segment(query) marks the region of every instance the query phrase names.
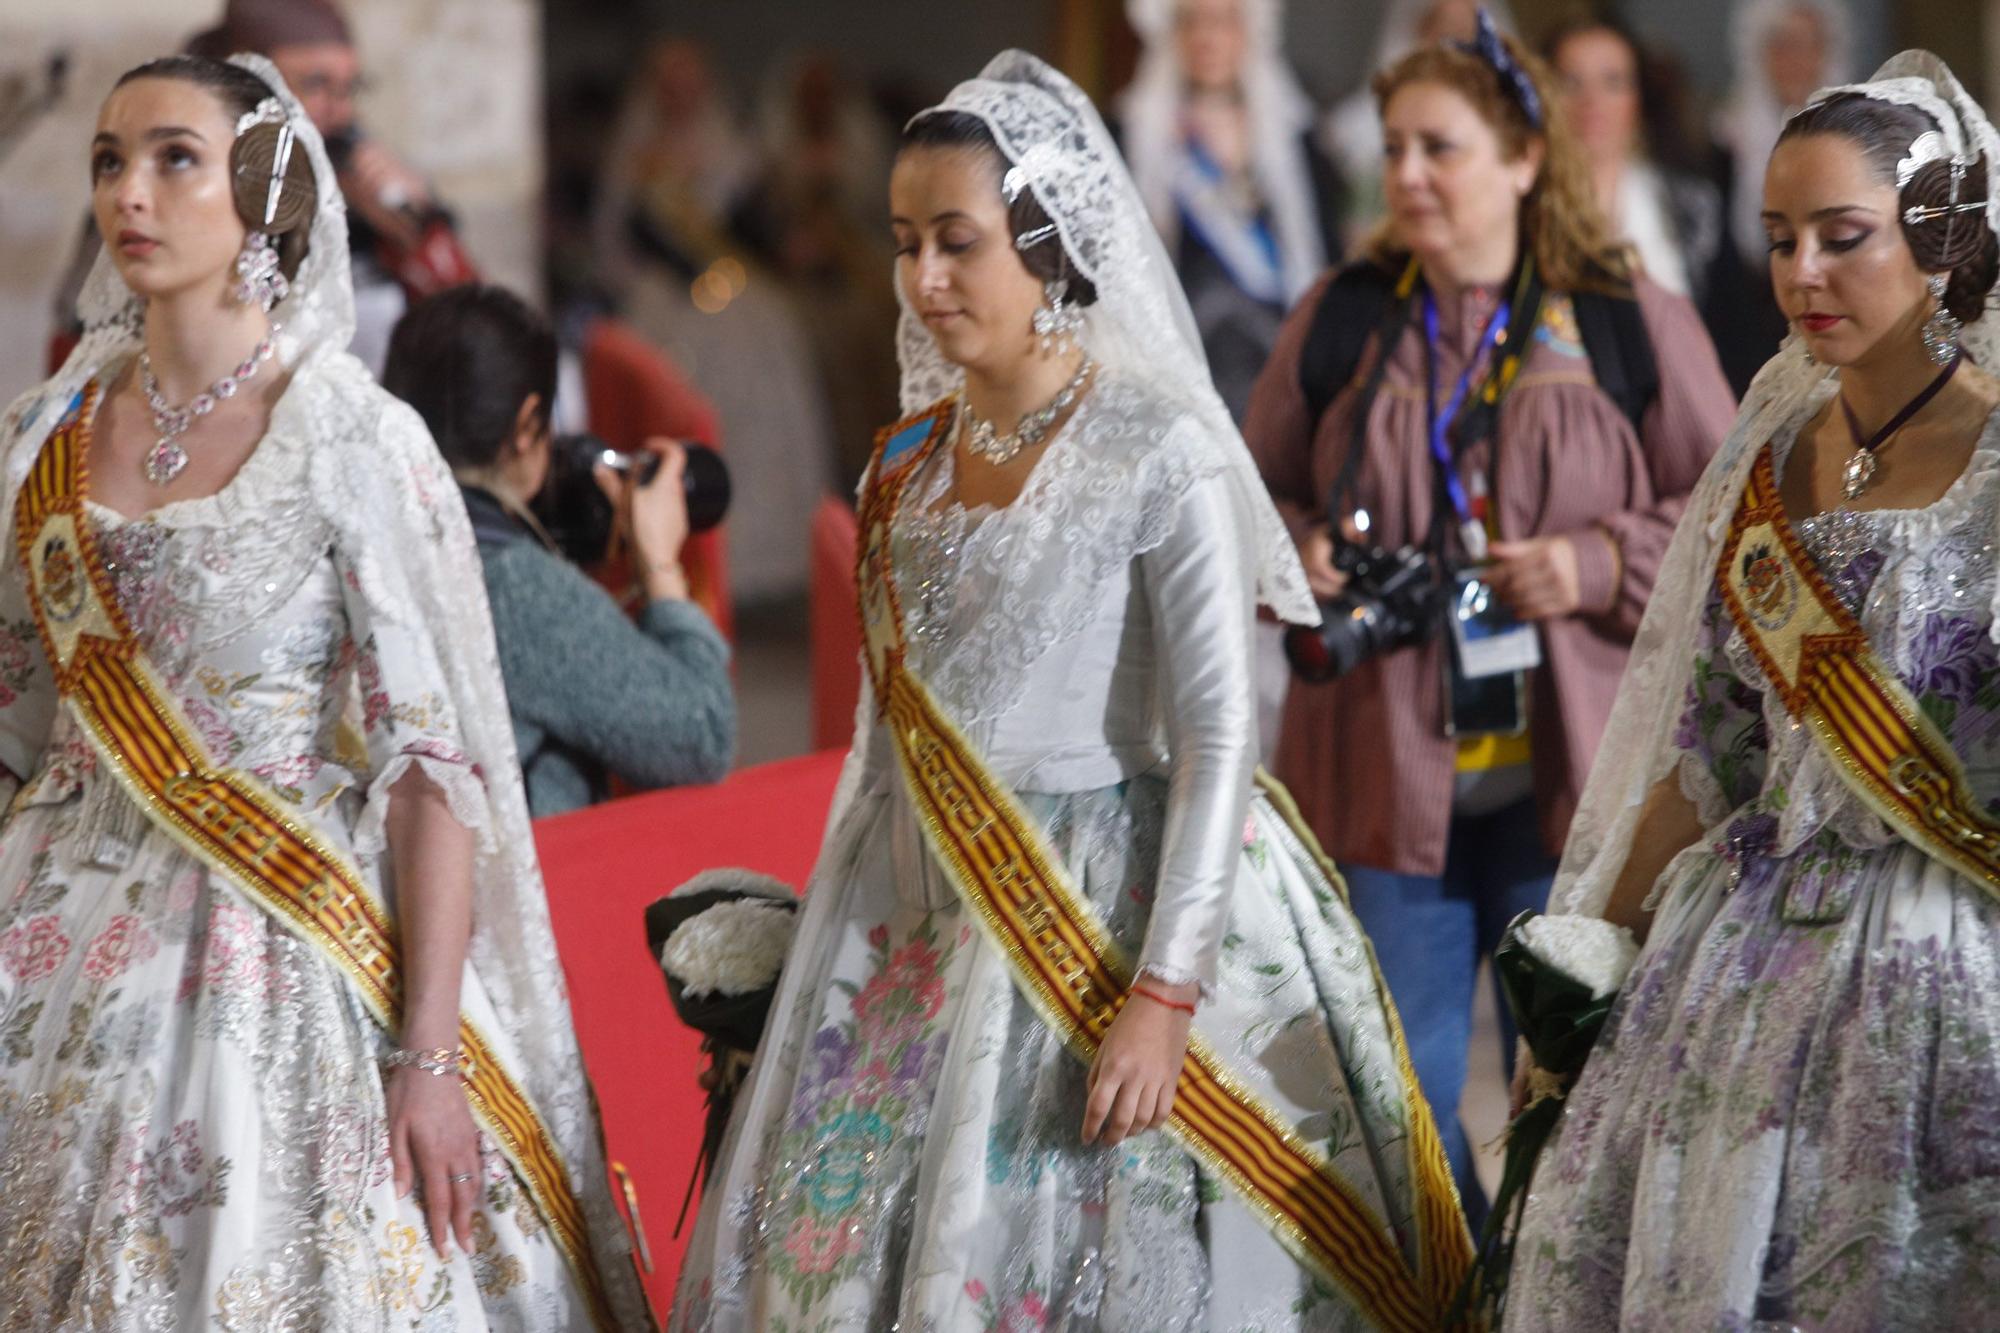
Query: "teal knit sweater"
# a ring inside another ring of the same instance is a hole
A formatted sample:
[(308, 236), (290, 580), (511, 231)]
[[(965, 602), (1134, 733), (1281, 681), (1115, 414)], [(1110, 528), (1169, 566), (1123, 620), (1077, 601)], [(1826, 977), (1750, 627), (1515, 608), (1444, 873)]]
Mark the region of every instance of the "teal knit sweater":
[(701, 609), (686, 601), (654, 600), (633, 623), (602, 588), (572, 565), (534, 544), (523, 540), (498, 547), (481, 544), (480, 552), (509, 706), (532, 814), (538, 817), (575, 809), (600, 799), (606, 771), (641, 789), (719, 781), (729, 769), (735, 745), (736, 719), (726, 642)]

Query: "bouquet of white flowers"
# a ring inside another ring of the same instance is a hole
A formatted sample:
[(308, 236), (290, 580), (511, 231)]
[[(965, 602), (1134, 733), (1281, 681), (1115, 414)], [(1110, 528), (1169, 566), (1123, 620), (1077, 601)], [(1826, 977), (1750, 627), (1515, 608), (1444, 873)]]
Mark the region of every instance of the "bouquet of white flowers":
[(1479, 1243), (1477, 1260), (1459, 1296), (1458, 1308), (1475, 1303), (1497, 1316), (1504, 1299), (1513, 1247), (1537, 1159), (1559, 1119), (1563, 1103), (1605, 1023), (1638, 952), (1630, 931), (1597, 917), (1524, 913), (1510, 924), (1493, 956), (1495, 971), (1522, 1038), (1524, 1058), (1529, 1059), (1526, 1102), (1507, 1127), (1503, 1176)]
[(701, 1152), (675, 1234), (685, 1220), (687, 1209), (718, 1152), (735, 1097), (760, 1039), (795, 928), (797, 900), (789, 884), (742, 869), (720, 869), (702, 873), (651, 905), (645, 915), (649, 949), (662, 965), (671, 1002), (682, 1021), (700, 1033), (710, 1064), (701, 1081), (708, 1091), (708, 1113)]

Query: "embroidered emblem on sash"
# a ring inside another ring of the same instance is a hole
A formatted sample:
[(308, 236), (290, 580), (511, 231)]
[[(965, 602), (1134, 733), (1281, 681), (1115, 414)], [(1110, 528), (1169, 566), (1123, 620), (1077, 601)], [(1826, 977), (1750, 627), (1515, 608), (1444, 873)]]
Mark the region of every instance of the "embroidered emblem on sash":
[(1741, 558), (1743, 596), (1746, 608), (1760, 626), (1769, 631), (1779, 630), (1789, 622), (1796, 610), (1798, 590), (1785, 565), (1775, 557), (1771, 544), (1763, 543), (1746, 549)]

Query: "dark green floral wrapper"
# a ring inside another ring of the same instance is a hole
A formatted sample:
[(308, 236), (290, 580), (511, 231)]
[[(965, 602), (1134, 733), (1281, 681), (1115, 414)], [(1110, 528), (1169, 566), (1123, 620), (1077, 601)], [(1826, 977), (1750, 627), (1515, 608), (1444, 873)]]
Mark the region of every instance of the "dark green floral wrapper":
[(1476, 1260), (1455, 1305), (1455, 1313), (1490, 1316), (1496, 1324), (1503, 1307), (1514, 1246), (1537, 1160), (1560, 1119), (1567, 1093), (1574, 1084), (1608, 1018), (1636, 950), (1628, 931), (1597, 918), (1523, 912), (1508, 926), (1492, 958), (1495, 974), (1532, 1063), (1528, 1071), (1525, 1107), (1506, 1126), (1503, 1174), (1479, 1242)]
[(707, 1091), (707, 1113), (701, 1149), (674, 1233), (679, 1234), (690, 1206), (719, 1150), (740, 1087), (765, 1026), (791, 936), (797, 900), (784, 882), (739, 869), (706, 872), (653, 903), (644, 913), (649, 951), (662, 967), (671, 1001), (680, 1020), (701, 1035), (709, 1065), (703, 1081)]

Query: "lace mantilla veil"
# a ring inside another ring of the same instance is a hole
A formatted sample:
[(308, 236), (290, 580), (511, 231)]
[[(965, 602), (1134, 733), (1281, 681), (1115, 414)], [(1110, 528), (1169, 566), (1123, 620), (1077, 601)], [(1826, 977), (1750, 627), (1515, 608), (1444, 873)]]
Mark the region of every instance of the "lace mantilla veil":
[[(158, 511), (161, 522), (227, 523), (234, 505), (289, 505), (315, 509), (349, 555), (372, 615), (416, 629), (437, 663), (439, 687), (459, 725), (467, 767), (406, 754), (373, 775), (353, 840), (358, 853), (383, 855), (387, 790), (410, 766), (421, 766), (444, 788), (456, 818), (476, 835), (473, 929), (468, 961), (499, 1020), (495, 1038), (554, 1140), (586, 1217), (597, 1266), (620, 1328), (649, 1328), (623, 1225), (611, 1201), (596, 1111), (575, 1037), (534, 845), (476, 549), (454, 481), (417, 413), (382, 390), (346, 348), (355, 326), (345, 206), (321, 137), (270, 61), (250, 54), (230, 57), (270, 86), (312, 168), (319, 198), (306, 257), (273, 317), (284, 325), (275, 356), (294, 376), (272, 412), (269, 430), (235, 480), (213, 499), (177, 502)], [(0, 420), (7, 516), (42, 445), (77, 393), (91, 380), (109, 377), (141, 349), (144, 307), (101, 252), (77, 302), (85, 334), (56, 376), (17, 401)], [(17, 558), (12, 541), (0, 543), (0, 572)]]
[[(1676, 728), (1690, 688), (1701, 613), (1726, 530), (1753, 463), (1767, 442), (1809, 420), (1839, 388), (1836, 372), (1808, 360), (1804, 347), (1794, 335), (1761, 370), (1744, 398), (1735, 427), (1702, 478), (1672, 540), (1630, 654), (1630, 662), (1574, 821), (1550, 901), (1550, 911), (1602, 915), (1627, 858), (1642, 806), (1655, 784), (1677, 774)], [(1936, 122), (1952, 157), (1985, 156), (1991, 185), (1983, 222), (2000, 232), (2000, 134), (1940, 59), (1925, 51), (1906, 51), (1887, 61), (1867, 83), (1837, 86), (1814, 94), (1809, 106), (1846, 92), (1918, 108)], [(1987, 316), (1965, 326), (1961, 344), (1982, 367), (2000, 367), (2000, 321), (1989, 293)], [(2000, 642), (2000, 595), (1996, 595), (1992, 636)]]
[[(1260, 600), (1288, 622), (1316, 624), (1319, 618), (1289, 534), (1278, 517), (1241, 437), (1214, 387), (1188, 304), (1170, 261), (1106, 127), (1088, 98), (1070, 81), (1034, 56), (1007, 50), (925, 115), (957, 111), (979, 118), (1050, 218), (1077, 267), (1095, 286), (1099, 299), (1086, 310), (1081, 343), (1105, 373), (1171, 406), (1175, 432), (1193, 440), (1202, 470), (1225, 473), (1255, 521), (1257, 585)], [(963, 372), (944, 358), (898, 285), (903, 410), (917, 413), (963, 388)], [(1139, 548), (1164, 534), (1141, 534)]]

